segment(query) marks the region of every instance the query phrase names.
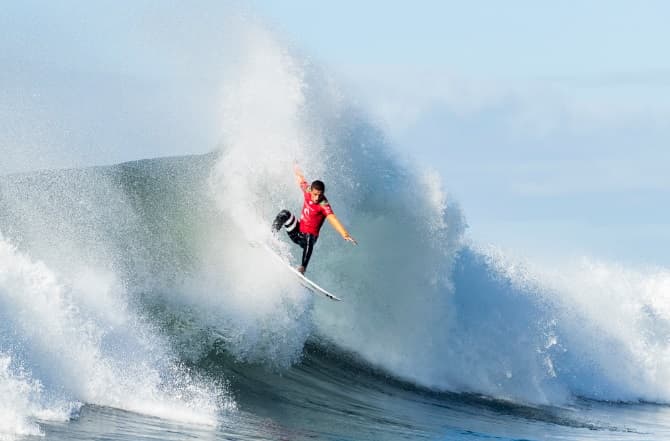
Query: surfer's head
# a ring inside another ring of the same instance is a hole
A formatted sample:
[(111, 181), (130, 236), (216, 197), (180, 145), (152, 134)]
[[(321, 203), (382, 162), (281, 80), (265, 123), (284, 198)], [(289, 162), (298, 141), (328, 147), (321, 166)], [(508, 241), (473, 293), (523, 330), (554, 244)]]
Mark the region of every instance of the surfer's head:
[(316, 180), (311, 183), (310, 189), (310, 193), (311, 201), (315, 203), (320, 202), (323, 198), (323, 194), (325, 191), (325, 185), (321, 180)]

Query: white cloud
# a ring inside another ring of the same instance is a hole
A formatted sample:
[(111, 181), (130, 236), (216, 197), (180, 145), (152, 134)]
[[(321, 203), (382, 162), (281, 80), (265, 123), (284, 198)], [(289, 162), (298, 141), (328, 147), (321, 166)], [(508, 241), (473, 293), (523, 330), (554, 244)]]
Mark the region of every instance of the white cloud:
[(355, 65), (342, 69), (343, 75), (349, 79), (355, 96), (366, 105), (371, 113), (386, 125), (393, 134), (400, 134), (407, 130), (438, 108), (448, 111), (459, 117), (470, 116), (492, 111), (505, 113), (504, 121), (511, 131), (521, 131), (527, 135), (546, 136), (556, 131), (580, 132), (643, 124), (670, 128), (670, 73), (666, 76), (658, 72), (648, 72), (582, 77), (561, 77), (533, 79), (503, 79), (491, 77), (468, 78), (444, 68), (430, 68), (402, 65)]

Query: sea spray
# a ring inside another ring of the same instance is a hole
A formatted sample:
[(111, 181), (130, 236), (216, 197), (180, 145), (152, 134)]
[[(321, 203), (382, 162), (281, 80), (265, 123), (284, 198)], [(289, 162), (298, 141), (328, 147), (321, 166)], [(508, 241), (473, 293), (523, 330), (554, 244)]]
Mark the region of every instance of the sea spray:
[[(302, 200), (293, 176), (293, 166), (296, 161), (309, 179), (323, 179), (326, 183), (326, 193), (337, 214), (361, 242), (357, 249), (341, 243), (327, 225), (323, 229), (311, 263), (309, 275), (344, 298), (342, 304), (335, 305), (321, 301), (315, 302), (315, 325), (320, 335), (401, 377), (429, 385), (439, 374), (446, 333), (433, 331), (449, 320), (449, 275), (451, 262), (460, 245), (464, 222), (456, 204), (447, 203), (442, 189), (434, 174), (426, 174), (400, 162), (388, 147), (382, 134), (367, 122), (364, 114), (343, 102), (341, 94), (319, 70), (306, 63), (262, 29), (253, 29), (245, 40), (247, 57), (240, 60), (227, 84), (229, 93), (225, 96), (224, 139), (220, 157), (211, 177), (213, 197), (225, 221), (220, 228), (234, 232), (236, 237), (221, 244), (232, 256), (247, 257), (242, 239), (271, 241), (269, 229), (274, 215), (283, 208), (298, 213)], [(239, 269), (234, 273), (239, 285), (226, 289), (227, 297), (251, 284), (253, 273)], [(285, 316), (285, 311), (279, 307), (264, 325), (273, 326)], [(282, 294), (267, 292), (267, 302)], [(290, 339), (296, 349), (302, 346), (302, 341)], [(258, 262), (248, 261), (245, 266), (256, 266)], [(281, 241), (286, 241), (283, 230), (279, 236)]]
[[(537, 272), (544, 285), (559, 295), (555, 302), (561, 305), (556, 320), (561, 326), (561, 332), (557, 342), (566, 350), (556, 362), (564, 373), (564, 379), (573, 393), (591, 398), (624, 401), (670, 402), (670, 272), (663, 268), (627, 268), (618, 263), (604, 262), (590, 258), (584, 258), (574, 264), (566, 265), (561, 271), (541, 269)], [(587, 365), (596, 369), (595, 374), (586, 369)]]
[(80, 408), (80, 403), (51, 403), (42, 395), (42, 386), (40, 382), (32, 379), (29, 374), (13, 363), (11, 356), (0, 353), (0, 404), (0, 440), (13, 440), (20, 436), (30, 435), (35, 436), (45, 435), (35, 420), (50, 421), (67, 421)]
[[(204, 274), (212, 286), (206, 291), (215, 293), (219, 297), (217, 310), (229, 326), (225, 338), (229, 344), (228, 349), (238, 358), (250, 361), (262, 361), (270, 365), (286, 367), (298, 361), (304, 344), (313, 327), (311, 316), (313, 300), (263, 248), (250, 248), (250, 241), (267, 241), (286, 254), (289, 247), (277, 242), (271, 235), (270, 227), (275, 214), (283, 208), (289, 208), (290, 194), (298, 195), (292, 174), (293, 164), (318, 157), (320, 145), (310, 144), (309, 135), (300, 122), (305, 101), (302, 65), (267, 32), (259, 28), (251, 28), (241, 38), (251, 49), (254, 55), (241, 58), (226, 83), (223, 106), (225, 116), (221, 122), (224, 134), (223, 148), (209, 179), (211, 196), (221, 216), (220, 230), (213, 238), (217, 246), (207, 251), (207, 261), (219, 263)], [(311, 150), (311, 157), (302, 154)]]
[[(473, 335), (478, 343), (460, 353), (461, 358), (480, 360), (471, 370), (492, 378), (496, 377), (496, 364), (501, 360), (508, 360), (506, 370), (511, 378), (519, 376), (533, 381), (509, 389), (513, 397), (523, 397), (532, 402), (559, 403), (576, 396), (599, 400), (668, 402), (670, 393), (666, 388), (670, 353), (668, 343), (670, 317), (667, 310), (668, 272), (661, 268), (625, 268), (618, 264), (601, 262), (590, 258), (552, 268), (548, 268), (508, 255), (493, 247), (480, 247), (461, 264), (474, 269), (473, 261), (479, 262), (481, 278), (490, 282), (476, 285), (469, 282), (477, 273), (459, 273), (455, 284), (463, 295), (457, 295), (462, 308), (469, 303), (465, 296), (469, 293), (485, 291), (499, 300), (485, 304), (487, 309), (498, 309), (499, 315), (479, 314), (481, 328), (460, 323), (461, 332)], [(487, 350), (481, 344), (486, 338), (496, 343)], [(506, 333), (498, 335), (492, 330), (504, 327)], [(512, 385), (501, 376), (500, 384)]]
[[(123, 296), (113, 293), (114, 287), (97, 284), (94, 288), (80, 293), (75, 286), (64, 284), (56, 273), (41, 262), (34, 262), (2, 238), (0, 242), (0, 290), (2, 306), (2, 350), (12, 350), (24, 365), (48, 392), (65, 400), (104, 405), (184, 421), (214, 424), (217, 405), (212, 390), (187, 377), (185, 373), (171, 368), (174, 363), (161, 340), (152, 334), (139, 318), (130, 313), (122, 302)], [(85, 296), (100, 298), (104, 304), (99, 309), (87, 307), (94, 300), (80, 301)], [(178, 389), (171, 389), (170, 385), (179, 385)], [(90, 283), (78, 287), (90, 288)], [(30, 403), (31, 397), (24, 397)]]

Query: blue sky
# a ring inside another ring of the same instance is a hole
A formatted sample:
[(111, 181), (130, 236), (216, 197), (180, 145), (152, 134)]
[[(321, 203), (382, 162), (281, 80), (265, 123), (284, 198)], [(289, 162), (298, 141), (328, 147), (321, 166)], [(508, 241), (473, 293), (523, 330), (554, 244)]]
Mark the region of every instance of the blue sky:
[(670, 61), (662, 55), (668, 33), (665, 25), (670, 8), (670, 3), (659, 1), (641, 1), (634, 5), (627, 1), (570, 1), (558, 2), (516, 1), (501, 2), (481, 1), (462, 2), (450, 1), (387, 2), (381, 1), (347, 1), (333, 2), (285, 1), (279, 2), (256, 0), (258, 10), (291, 34), (300, 45), (338, 65), (357, 64), (378, 64), (445, 67), (473, 76), (486, 75), (521, 78), (642, 73), (670, 67)]
[(299, 47), (340, 75), (360, 102), (380, 123), (401, 152), (440, 171), (447, 191), (463, 205), (474, 241), (495, 244), (520, 255), (549, 262), (586, 256), (637, 265), (670, 265), (667, 249), (670, 244), (670, 84), (670, 57), (664, 56), (670, 32), (666, 24), (670, 3), (658, 1), (628, 2), (619, 1), (401, 2), (283, 2), (255, 1), (258, 11)]
[(627, 263), (670, 265), (670, 203), (670, 59), (667, 55), (669, 3), (661, 1), (465, 2), (441, 1), (398, 2), (230, 1), (202, 1), (186, 5), (145, 0), (130, 3), (65, 0), (57, 3), (40, 1), (9, 2), (0, 18), (4, 36), (0, 41), (0, 173), (44, 168), (103, 164), (153, 156), (204, 152), (220, 141), (220, 111), (213, 97), (224, 72), (218, 70), (235, 39), (225, 32), (228, 15), (243, 11), (262, 19), (297, 50), (321, 66), (339, 83), (353, 102), (366, 109), (401, 155), (439, 171), (449, 195), (463, 206), (473, 240), (485, 244), (491, 243), (533, 259), (564, 260), (588, 256)]

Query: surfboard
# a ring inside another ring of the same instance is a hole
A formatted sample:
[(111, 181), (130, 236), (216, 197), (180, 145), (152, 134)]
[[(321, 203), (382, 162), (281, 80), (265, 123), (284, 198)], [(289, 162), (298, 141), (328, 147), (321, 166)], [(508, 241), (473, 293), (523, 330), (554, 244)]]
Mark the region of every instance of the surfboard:
[(323, 296), (334, 301), (341, 301), (342, 299), (331, 293), (303, 275), (281, 256), (265, 243), (254, 242), (250, 242), (251, 247), (260, 247), (264, 249), (286, 268), (293, 273), (301, 285), (312, 292)]

